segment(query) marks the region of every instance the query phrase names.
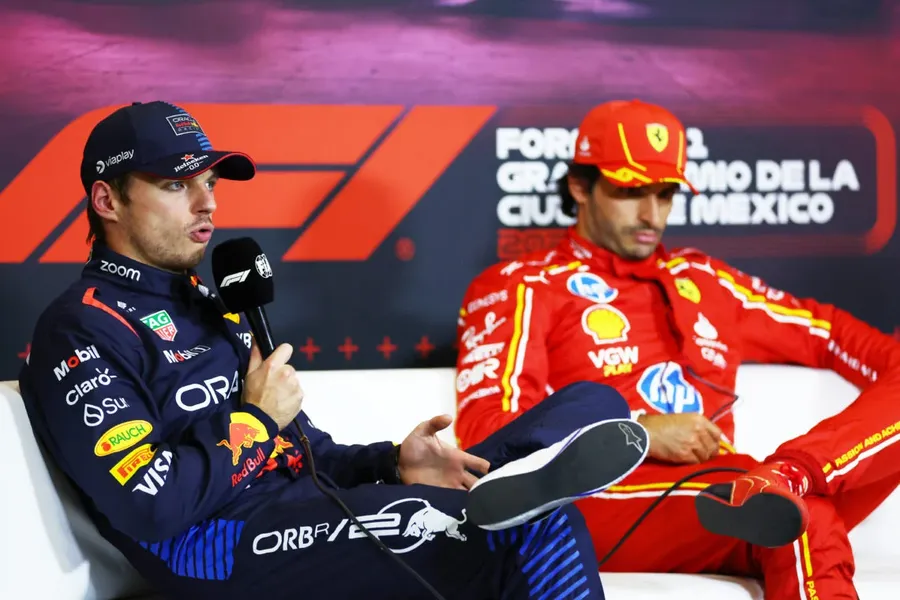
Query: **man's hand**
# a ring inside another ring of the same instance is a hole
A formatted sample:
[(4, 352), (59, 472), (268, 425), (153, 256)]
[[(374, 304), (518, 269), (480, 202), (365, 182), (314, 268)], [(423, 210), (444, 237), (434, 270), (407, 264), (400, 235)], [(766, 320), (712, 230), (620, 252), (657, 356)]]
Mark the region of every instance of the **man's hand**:
[(243, 402), (257, 406), (277, 423), (280, 430), (287, 426), (301, 410), (303, 393), (293, 367), (287, 364), (293, 352), (292, 346), (288, 344), (280, 344), (264, 362), (255, 339), (252, 346), (243, 395)]
[(640, 415), (637, 420), (647, 429), (650, 439), (649, 455), (652, 459), (680, 464), (695, 464), (704, 462), (717, 455), (722, 434), (721, 430), (700, 413), (676, 413), (670, 414)]
[(448, 427), (452, 422), (450, 415), (441, 415), (420, 423), (401, 444), (398, 465), (401, 481), (405, 484), (422, 484), (448, 488), (468, 490), (478, 479), (466, 469), (485, 474), (490, 466), (487, 461), (446, 444), (437, 438), (436, 433)]

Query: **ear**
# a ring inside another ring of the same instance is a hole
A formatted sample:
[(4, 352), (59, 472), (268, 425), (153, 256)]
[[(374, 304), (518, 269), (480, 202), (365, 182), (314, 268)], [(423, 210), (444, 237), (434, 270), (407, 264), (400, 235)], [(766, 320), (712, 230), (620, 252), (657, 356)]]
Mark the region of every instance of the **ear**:
[(110, 187), (108, 183), (101, 181), (95, 181), (92, 186), (91, 193), (91, 205), (95, 212), (101, 219), (114, 222), (118, 222), (119, 218), (117, 212), (122, 203), (115, 191)]
[(567, 177), (567, 183), (570, 193), (577, 204), (583, 206), (587, 204), (591, 196), (592, 191), (588, 185), (585, 179), (568, 174)]

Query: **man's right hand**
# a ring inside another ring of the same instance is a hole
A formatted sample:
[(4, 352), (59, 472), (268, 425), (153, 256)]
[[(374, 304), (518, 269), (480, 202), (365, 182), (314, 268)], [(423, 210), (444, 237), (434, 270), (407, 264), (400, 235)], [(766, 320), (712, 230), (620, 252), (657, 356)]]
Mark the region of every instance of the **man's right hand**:
[(264, 362), (255, 340), (252, 345), (242, 402), (257, 406), (277, 423), (280, 430), (286, 427), (300, 411), (304, 395), (293, 367), (287, 364), (293, 352), (292, 346), (288, 344), (280, 344)]
[(657, 460), (680, 464), (695, 464), (704, 462), (717, 455), (722, 434), (721, 430), (703, 415), (698, 413), (676, 413), (668, 414), (640, 415), (637, 420), (648, 430), (650, 441), (649, 456)]

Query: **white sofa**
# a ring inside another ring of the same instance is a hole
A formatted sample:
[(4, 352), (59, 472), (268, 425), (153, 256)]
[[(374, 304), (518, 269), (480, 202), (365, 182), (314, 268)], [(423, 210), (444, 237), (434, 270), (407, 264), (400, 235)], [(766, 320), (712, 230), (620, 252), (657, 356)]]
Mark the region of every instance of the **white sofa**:
[[(0, 475), (3, 487), (0, 527), (4, 540), (0, 554), (0, 599), (105, 600), (146, 597), (147, 587), (118, 553), (101, 539), (85, 517), (71, 491), (52, 468), (48, 469), (33, 438), (22, 402), (12, 381), (0, 386), (0, 451), (3, 457)], [(306, 392), (305, 408), (318, 427), (330, 432), (337, 441), (362, 443), (388, 439), (399, 441), (420, 421), (439, 413), (453, 413), (454, 369), (412, 369), (373, 371), (309, 371), (299, 374)], [(816, 422), (839, 411), (855, 397), (857, 390), (830, 372), (793, 367), (745, 366), (739, 371), (736, 447), (760, 459), (787, 438), (803, 433)], [(900, 581), (900, 548), (893, 539), (900, 520), (900, 493), (895, 493), (884, 505), (850, 534), (857, 558), (856, 584), (862, 600), (894, 599)], [(720, 600), (762, 599), (761, 589), (755, 581), (723, 577), (636, 573), (603, 575), (609, 600), (690, 599), (708, 597)], [(452, 431), (445, 431), (444, 440), (454, 443)]]

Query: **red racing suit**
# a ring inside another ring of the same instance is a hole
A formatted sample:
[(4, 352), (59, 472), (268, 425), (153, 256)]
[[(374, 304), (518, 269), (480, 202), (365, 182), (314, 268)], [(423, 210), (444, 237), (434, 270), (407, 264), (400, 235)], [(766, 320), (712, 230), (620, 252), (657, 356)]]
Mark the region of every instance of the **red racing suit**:
[(692, 248), (669, 253), (662, 247), (647, 261), (626, 261), (570, 232), (555, 250), (491, 266), (470, 283), (462, 304), (458, 326), (456, 433), (463, 448), (475, 444), (562, 386), (589, 379), (615, 387), (628, 401), (634, 414), (701, 412), (719, 426), (725, 435), (719, 457), (704, 465), (675, 465), (648, 460), (621, 484), (579, 503), (593, 535), (598, 557), (603, 557), (650, 502), (683, 476), (701, 468), (717, 466), (751, 468), (757, 461), (732, 449), (736, 369), (744, 362), (794, 364), (833, 370), (859, 388), (862, 393), (848, 409), (820, 423), (807, 434), (783, 444), (773, 455), (804, 467), (811, 474), (810, 529), (793, 545), (772, 549), (752, 547), (704, 532), (693, 510), (693, 496), (708, 484), (733, 479), (734, 473), (709, 475), (690, 482), (666, 499), (603, 567), (615, 571), (712, 572), (764, 576), (767, 600), (857, 598), (852, 586), (853, 560), (847, 533), (886, 498), (900, 482), (900, 478), (900, 343), (833, 306), (791, 296)]

